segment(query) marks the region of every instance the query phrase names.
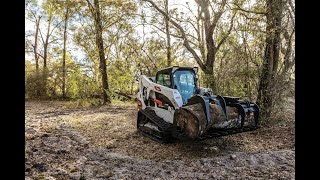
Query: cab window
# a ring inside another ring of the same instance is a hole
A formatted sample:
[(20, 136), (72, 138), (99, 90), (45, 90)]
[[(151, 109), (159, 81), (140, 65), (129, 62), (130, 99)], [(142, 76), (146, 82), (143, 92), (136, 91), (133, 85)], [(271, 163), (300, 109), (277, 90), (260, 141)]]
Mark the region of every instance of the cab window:
[(180, 93), (183, 99), (184, 103), (187, 103), (190, 98), (195, 94), (196, 89), (196, 85), (194, 79), (195, 75), (193, 71), (187, 70), (178, 70), (173, 74), (174, 82), (174, 88), (178, 90)]
[(157, 81), (156, 83), (167, 87), (171, 88), (171, 82), (170, 75), (168, 74), (158, 74)]

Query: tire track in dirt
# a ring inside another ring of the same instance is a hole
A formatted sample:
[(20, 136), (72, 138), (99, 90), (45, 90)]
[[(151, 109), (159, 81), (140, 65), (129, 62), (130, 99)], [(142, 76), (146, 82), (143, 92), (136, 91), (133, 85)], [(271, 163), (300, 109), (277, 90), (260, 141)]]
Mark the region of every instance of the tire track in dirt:
[(169, 144), (160, 144), (140, 135), (136, 130), (134, 122), (136, 114), (134, 107), (124, 107), (104, 106), (92, 108), (80, 108), (71, 110), (65, 108), (63, 102), (26, 102), (26, 178), (39, 179), (43, 178), (50, 179), (155, 179), (265, 179), (294, 179), (295, 171), (294, 160), (295, 156), (294, 145), (294, 123), (290, 122), (283, 124), (250, 132), (192, 143), (180, 142)]

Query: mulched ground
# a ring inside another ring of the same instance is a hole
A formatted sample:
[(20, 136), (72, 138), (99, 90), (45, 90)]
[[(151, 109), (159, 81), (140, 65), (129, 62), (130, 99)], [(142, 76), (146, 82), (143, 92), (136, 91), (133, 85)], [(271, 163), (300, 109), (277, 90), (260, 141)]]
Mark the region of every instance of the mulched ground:
[(153, 179), (157, 178), (164, 179), (195, 179), (255, 179), (259, 178), (268, 179), (272, 178), (279, 179), (294, 179), (295, 171), (295, 162), (294, 121), (290, 119), (269, 127), (264, 127), (259, 130), (196, 142), (179, 142), (168, 144), (160, 144), (141, 135), (135, 128), (136, 112), (135, 106), (114, 106), (108, 105), (99, 107), (71, 109), (67, 108), (64, 102), (38, 102), (26, 101), (26, 132), (26, 179), (107, 179)]

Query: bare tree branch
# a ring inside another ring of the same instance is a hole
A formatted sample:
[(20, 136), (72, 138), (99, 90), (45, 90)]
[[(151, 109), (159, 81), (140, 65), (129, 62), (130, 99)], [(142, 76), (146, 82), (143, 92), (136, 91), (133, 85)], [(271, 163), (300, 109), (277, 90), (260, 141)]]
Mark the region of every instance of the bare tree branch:
[(44, 58), (43, 55), (42, 55), (39, 53), (37, 53), (39, 57), (40, 56), (42, 58)]
[(49, 34), (49, 38), (50, 37), (54, 30), (55, 29), (63, 22), (63, 20), (61, 21), (54, 26)]
[[(88, 4), (89, 9), (94, 17), (95, 16), (94, 9), (93, 5), (91, 3), (89, 0), (86, 0)], [(95, 18), (95, 17), (94, 18)]]
[(195, 23), (187, 20), (180, 20), (173, 17), (171, 18), (173, 19), (180, 22), (185, 22), (189, 24), (191, 24), (191, 25), (196, 32), (199, 33), (199, 31), (195, 26), (193, 23)]
[(182, 38), (184, 41), (184, 45), (187, 49), (193, 56), (198, 64), (201, 68), (201, 69), (205, 69), (205, 67), (203, 63), (200, 58), (195, 51), (191, 48), (187, 38), (186, 34), (184, 30), (178, 23), (171, 19), (169, 15), (159, 8), (153, 1), (149, 0), (144, 0), (142, 1), (148, 2), (159, 12), (163, 15), (167, 17), (172, 24), (179, 30), (182, 36)]
[(178, 3), (176, 4), (172, 4), (175, 5), (179, 5), (184, 7), (189, 10), (190, 14), (191, 12), (192, 14), (196, 19), (197, 17), (191, 9), (188, 3), (187, 6), (183, 4)]
[(41, 29), (39, 29), (41, 39), (43, 44), (45, 44), (45, 41), (42, 34)]
[(54, 39), (47, 43), (50, 44), (62, 38), (57, 38), (55, 39)]
[(224, 36), (218, 44), (216, 48), (217, 51), (220, 47), (225, 41), (230, 34), (233, 27), (234, 18), (237, 13), (238, 12), (235, 12), (232, 17), (231, 19), (231, 23), (226, 35)]
[(143, 46), (141, 46), (141, 50), (146, 54), (148, 58), (153, 64), (156, 68), (157, 68), (156, 64), (149, 55), (143, 48)]
[(259, 14), (266, 15), (266, 12), (260, 12), (256, 11), (246, 10), (240, 7), (238, 4), (234, 3), (235, 6), (237, 6), (237, 8), (233, 8), (232, 10), (238, 10), (248, 13)]
[(210, 26), (212, 26), (209, 28), (212, 28), (214, 30), (218, 21), (221, 17), (224, 12), (224, 8), (226, 4), (226, 0), (223, 0), (221, 3), (220, 8), (219, 6), (219, 11), (217, 12), (213, 18), (213, 20)]

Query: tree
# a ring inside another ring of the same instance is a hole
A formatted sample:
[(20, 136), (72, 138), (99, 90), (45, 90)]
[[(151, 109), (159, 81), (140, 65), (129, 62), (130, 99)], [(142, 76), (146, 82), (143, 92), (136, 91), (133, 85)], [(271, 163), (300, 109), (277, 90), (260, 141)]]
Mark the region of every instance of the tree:
[[(200, 66), (198, 85), (212, 88), (215, 94), (249, 97), (251, 101), (256, 99), (263, 111), (262, 115), (266, 116), (267, 111), (282, 109), (281, 103), (286, 102), (286, 98), (293, 96), (294, 88), (294, 73), (295, 55), (294, 2), (290, 0), (274, 1), (276, 0), (263, 1), (213, 0), (201, 0), (189, 1), (185, 4), (166, 0), (144, 0), (140, 1), (144, 6), (137, 7), (134, 1), (125, 1), (121, 0), (109, 1), (83, 0), (79, 1), (71, 0), (55, 1), (51, 0), (43, 1), (42, 6), (37, 5), (36, 0), (26, 0), (26, 20), (34, 25), (25, 33), (26, 41), (25, 45), (28, 62), (26, 69), (26, 95), (31, 98), (44, 95), (48, 98), (64, 97), (73, 99), (98, 97), (102, 94), (105, 103), (125, 94), (135, 94), (137, 89), (136, 81), (139, 75), (154, 76), (159, 69), (174, 65), (187, 66)], [(84, 57), (76, 57), (79, 50), (83, 53)], [(147, 5), (155, 11), (145, 11)], [(139, 7), (141, 12), (136, 13)]]
[[(165, 18), (165, 27), (166, 31), (167, 45), (166, 43), (167, 49), (167, 66), (170, 67), (172, 62), (171, 55), (171, 47), (170, 38), (169, 23), (169, 19), (166, 15), (164, 18)], [(169, 14), (168, 1), (169, 0), (165, 0), (165, 11), (168, 15)]]
[(78, 6), (82, 6), (80, 5), (82, 4), (72, 0), (67, 0), (63, 1), (57, 1), (55, 2), (59, 9), (60, 7), (60, 14), (61, 18), (64, 23), (63, 28), (63, 45), (62, 64), (62, 88), (61, 86), (62, 92), (62, 98), (66, 98), (66, 71), (67, 71), (66, 66), (66, 62), (67, 42), (68, 26), (70, 19), (75, 13), (78, 9)]
[[(43, 53), (44, 54), (40, 55), (43, 59), (43, 65), (42, 84), (42, 88), (43, 86), (42, 92), (43, 94), (41, 95), (46, 95), (47, 89), (46, 90), (47, 82), (48, 69), (47, 66), (48, 56), (49, 46), (50, 44), (57, 40), (58, 39), (54, 39), (50, 41), (50, 39), (55, 29), (59, 26), (61, 22), (56, 22), (54, 25), (54, 17), (56, 14), (58, 9), (57, 8), (55, 5), (53, 0), (49, 0), (43, 3), (43, 5), (44, 14), (45, 14), (47, 22), (46, 33), (44, 36), (41, 30), (42, 29), (39, 29), (40, 35), (42, 41), (43, 49)], [(53, 28), (52, 26), (53, 24)]]
[(38, 10), (37, 9), (36, 10), (37, 6), (36, 2), (28, 2), (27, 0), (26, 4), (27, 2), (26, 6), (31, 15), (32, 18), (34, 18), (35, 28), (34, 38), (34, 42), (35, 43), (31, 44), (33, 50), (35, 62), (36, 70), (35, 68), (36, 74), (36, 83), (35, 81), (36, 87), (36, 96), (40, 96), (41, 90), (40, 92), (39, 73), (39, 60), (38, 45), (38, 41), (40, 25), (41, 16), (38, 13), (37, 15)]
[[(196, 61), (199, 66), (205, 74), (210, 75), (213, 79), (214, 75), (213, 71), (214, 63), (216, 58), (216, 54), (231, 32), (233, 25), (233, 20), (236, 14), (236, 11), (232, 13), (230, 25), (227, 31), (220, 33), (224, 34), (220, 41), (216, 41), (214, 38), (214, 32), (217, 28), (220, 19), (224, 13), (227, 2), (228, 1), (224, 0), (220, 3), (214, 3), (208, 0), (198, 0), (196, 1), (198, 8), (198, 15), (193, 14), (197, 22), (191, 22), (190, 17), (186, 23), (190, 23), (197, 35), (196, 37), (189, 33), (187, 33), (187, 30), (181, 26), (182, 19), (179, 24), (178, 18), (171, 17), (165, 10), (160, 9), (158, 5), (156, 5), (154, 1), (150, 0), (141, 0), (149, 3), (160, 13), (167, 18), (172, 25), (178, 30), (178, 34), (175, 36), (183, 40), (183, 44), (187, 50), (191, 53), (193, 57)], [(196, 51), (196, 49), (200, 49), (201, 57)], [(214, 82), (213, 80), (210, 87), (214, 88)], [(185, 7), (192, 12), (191, 8), (188, 6)], [(219, 7), (218, 9), (213, 7)]]
[(95, 31), (96, 35), (96, 44), (98, 48), (100, 62), (100, 66), (99, 66), (102, 77), (103, 91), (103, 104), (109, 103), (110, 101), (110, 99), (107, 93), (108, 89), (109, 91), (108, 83), (106, 65), (105, 54), (104, 49), (102, 35), (102, 25), (100, 13), (99, 1), (98, 0), (94, 0), (94, 2), (93, 6), (89, 0), (87, 0), (88, 6), (94, 18)]
[(278, 69), (280, 49), (280, 44), (281, 26), (283, 11), (284, 0), (268, 0), (266, 4), (266, 16), (267, 20), (266, 25), (266, 44), (265, 51), (262, 68), (258, 90), (258, 95), (257, 102), (259, 106), (263, 109), (263, 116), (270, 117), (271, 111), (274, 101), (272, 89), (272, 85), (273, 87), (276, 74)]
[(66, 62), (65, 59), (66, 61), (66, 50), (67, 34), (67, 29), (69, 14), (69, 9), (68, 0), (66, 1), (65, 10), (66, 8), (64, 23), (64, 35), (63, 42), (64, 40), (63, 45), (63, 63), (62, 67), (63, 71), (62, 80), (62, 98), (66, 98), (66, 91), (65, 87), (66, 87), (65, 81), (66, 75), (66, 70), (65, 66)]
[[(101, 38), (103, 46), (105, 63), (104, 67), (108, 73), (108, 84), (110, 84), (110, 65), (115, 61), (121, 60), (123, 56), (123, 52), (126, 50), (123, 47), (126, 42), (127, 36), (128, 38), (131, 32), (132, 34), (134, 29), (130, 23), (132, 15), (136, 9), (136, 7), (134, 3), (130, 1), (117, 1), (107, 1), (99, 2), (100, 11), (101, 33)], [(101, 68), (101, 60), (97, 43), (96, 22), (96, 17), (95, 10), (93, 14), (91, 9), (95, 6), (89, 6), (89, 8), (81, 9), (77, 15), (78, 21), (81, 25), (75, 34), (74, 38), (77, 44), (84, 52), (93, 69), (93, 75), (95, 78), (98, 85), (102, 84), (102, 89), (104, 81), (101, 81), (102, 77)], [(117, 89), (117, 87), (109, 87), (109, 93), (108, 95), (110, 99), (114, 89)]]
[[(291, 0), (271, 1), (266, 1), (266, 4), (257, 1), (250, 9), (242, 8), (241, 5), (235, 3), (236, 9), (240, 11), (241, 16), (245, 17), (245, 21), (236, 32), (241, 32), (245, 51), (241, 54), (246, 54), (247, 58), (256, 66), (259, 67), (259, 74), (251, 77), (257, 79), (258, 76), (257, 91), (257, 103), (261, 109), (261, 115), (269, 120), (274, 109), (275, 105), (279, 105), (277, 109), (281, 109), (283, 103), (289, 94), (283, 95), (292, 89), (292, 68), (294, 64), (293, 45), (292, 40), (294, 37), (294, 7)], [(248, 34), (254, 39), (255, 43), (250, 45)], [(262, 53), (255, 54), (255, 50), (257, 52), (261, 51)], [(242, 57), (240, 53), (237, 57)], [(245, 26), (250, 23), (249, 27)]]

